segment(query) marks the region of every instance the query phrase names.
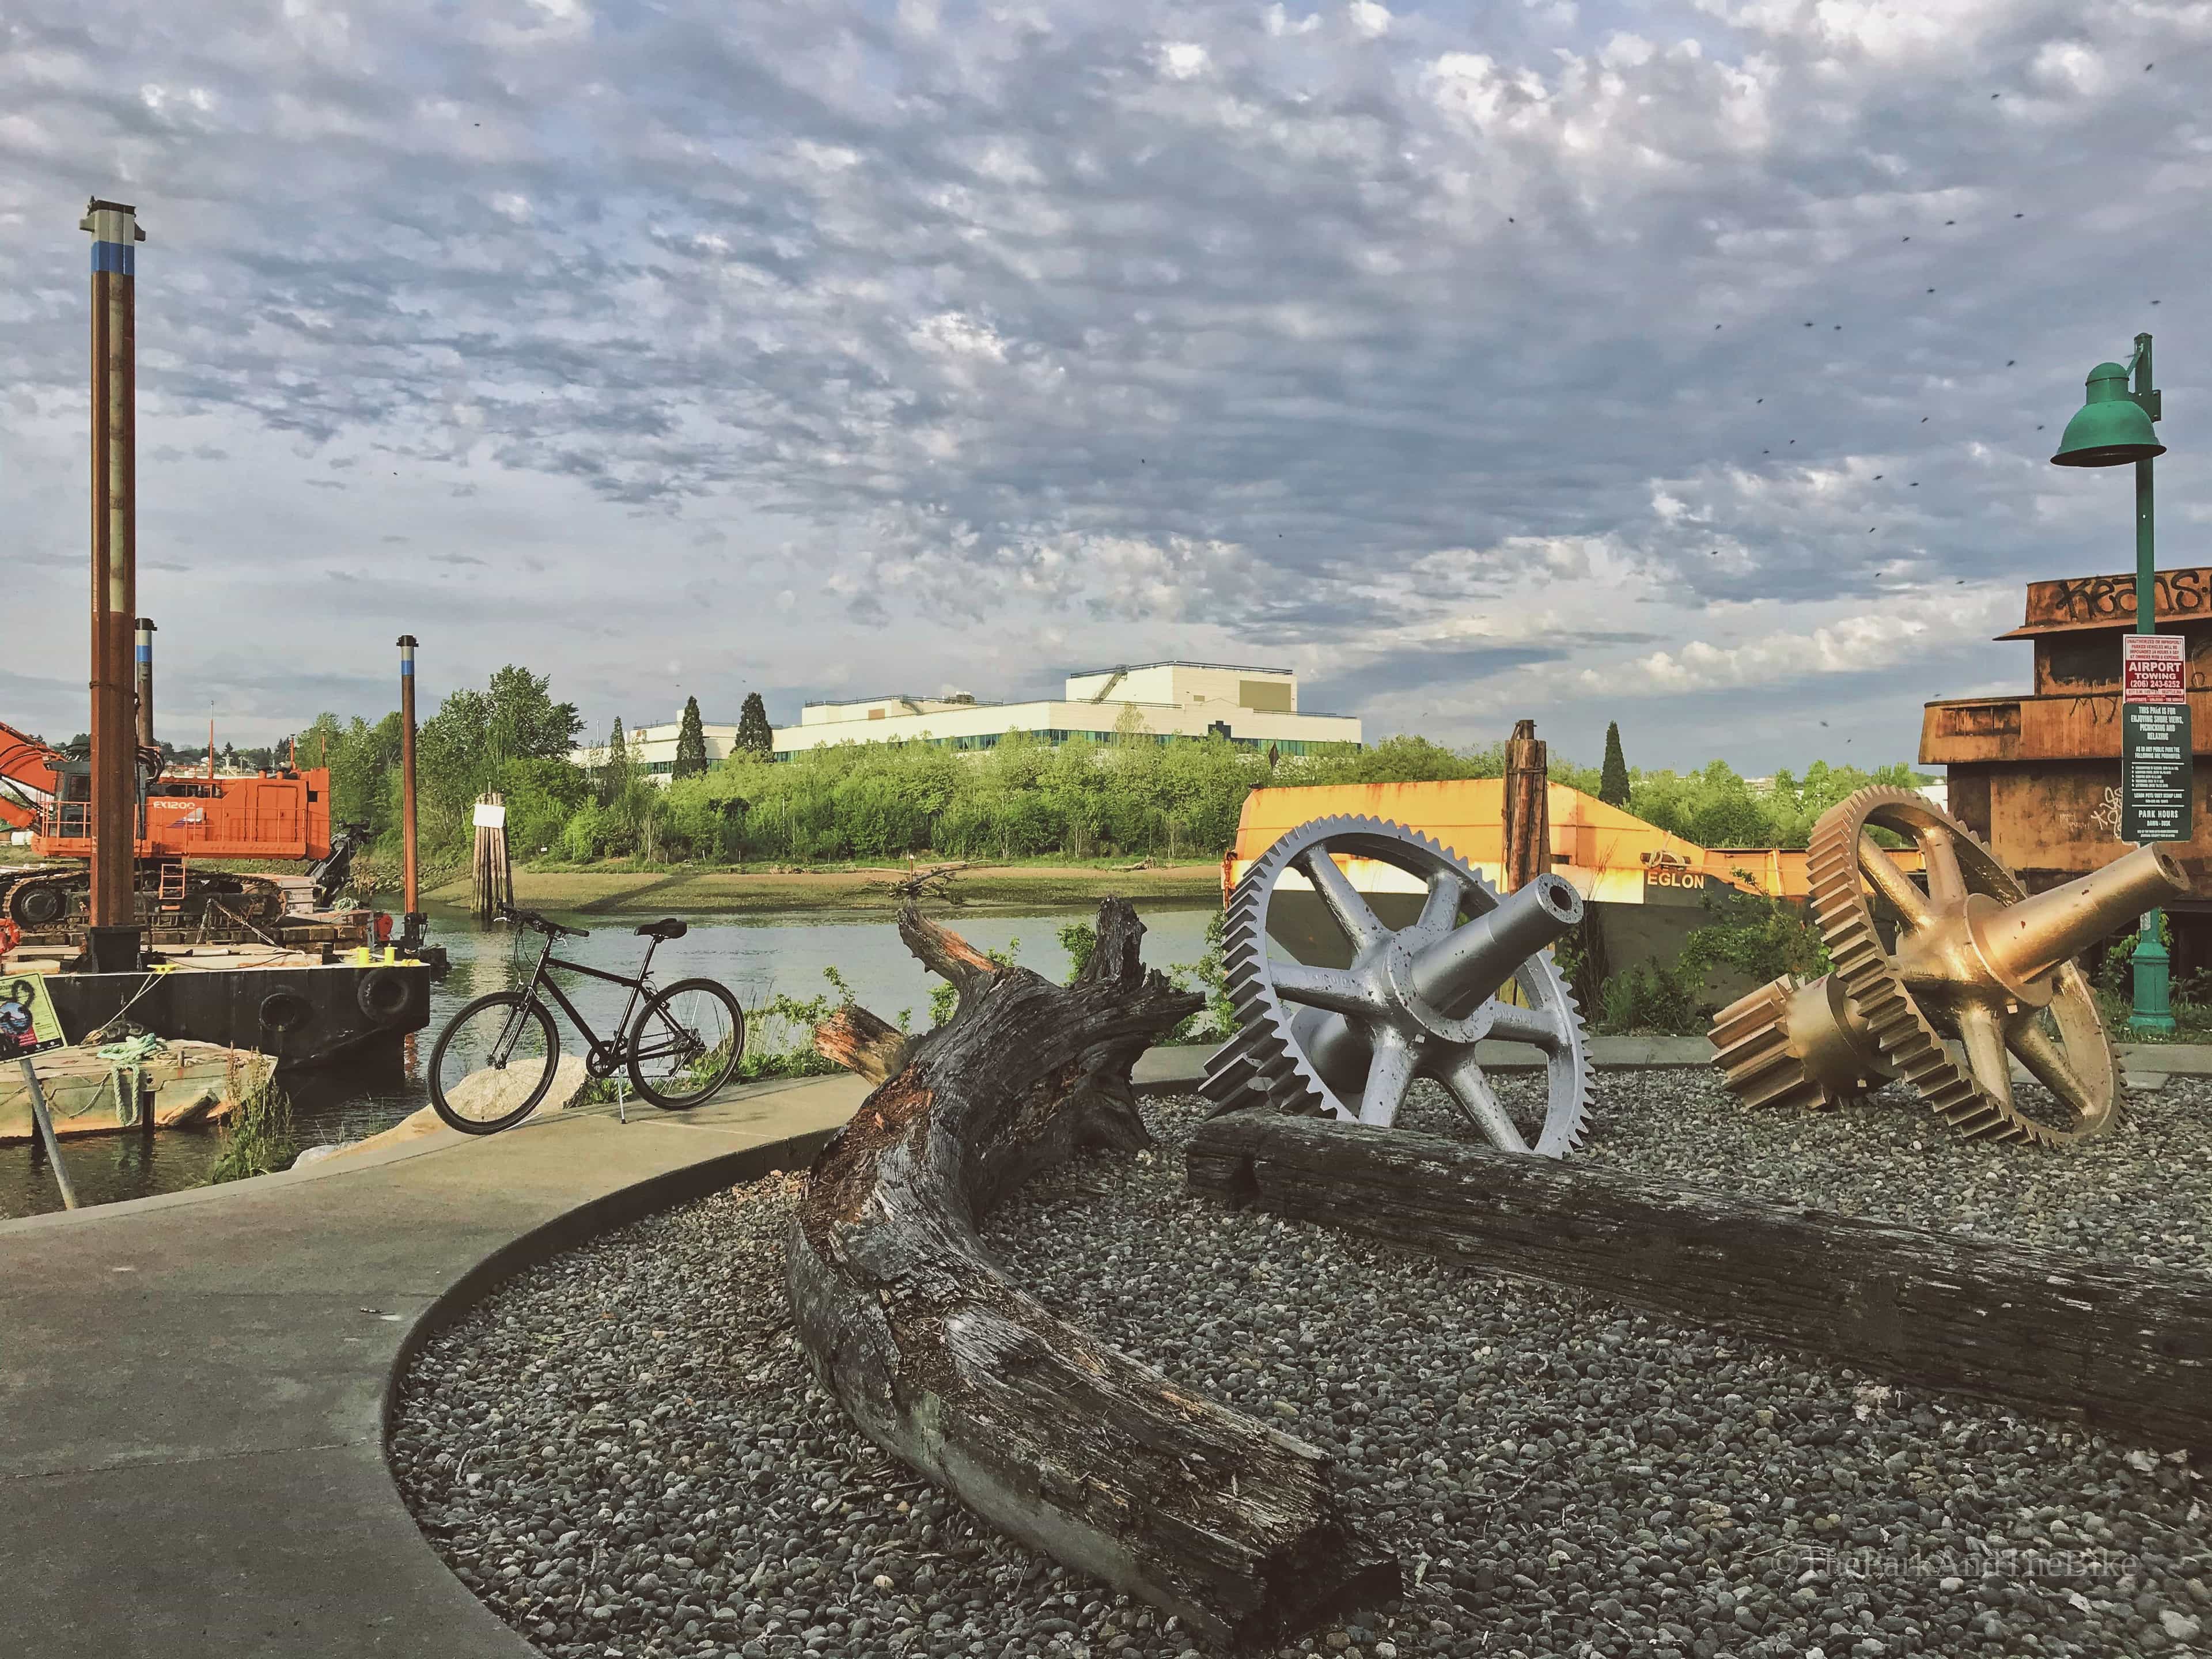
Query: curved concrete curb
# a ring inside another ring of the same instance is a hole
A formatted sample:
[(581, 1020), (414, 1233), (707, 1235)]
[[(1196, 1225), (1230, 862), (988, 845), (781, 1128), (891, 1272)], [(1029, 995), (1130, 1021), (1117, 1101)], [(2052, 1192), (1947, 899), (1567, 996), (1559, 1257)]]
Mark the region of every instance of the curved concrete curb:
[(397, 1381), (410, 1355), (501, 1279), (585, 1237), (718, 1187), (806, 1161), (866, 1093), (859, 1079), (842, 1077), (752, 1086), (686, 1115), (572, 1109), (485, 1139), (447, 1133), (232, 1186), (0, 1224), (0, 1557), (9, 1564), (11, 1650), (54, 1656), (425, 1655), (520, 1659), (532, 1651), (446, 1569), (409, 1516), (391, 1479), (384, 1451)]

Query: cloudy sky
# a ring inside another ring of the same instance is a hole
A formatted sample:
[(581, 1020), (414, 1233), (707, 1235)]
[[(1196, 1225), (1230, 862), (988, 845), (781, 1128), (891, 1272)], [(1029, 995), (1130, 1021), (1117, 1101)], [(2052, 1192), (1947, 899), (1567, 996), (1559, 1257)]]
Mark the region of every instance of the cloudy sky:
[(513, 659), (550, 672), (592, 722), (671, 718), (688, 692), (719, 719), (757, 689), (781, 724), (804, 698), (958, 688), (990, 698), (1050, 691), (1064, 670), (1171, 655), (1297, 666), (1305, 705), (1462, 744), (1533, 715), (1559, 751), (1594, 761), (1608, 718), (1641, 765), (1910, 758), (1925, 697), (2026, 686), (2026, 647), (1993, 645), (2031, 578), (2122, 569), (2132, 556), (2127, 477), (2045, 464), (2090, 366), (2154, 330), (2174, 453), (2160, 466), (2164, 562), (2208, 561), (2212, 5), (2136, 0), (1501, 0), (1495, 4), (760, 0), (10, 0), (0, 28), (0, 719), (64, 737), (85, 723), (87, 196), (139, 205), (140, 608), (160, 621), (161, 734), (265, 740), (314, 714), (390, 708), (397, 634), (417, 634), (431, 697)]

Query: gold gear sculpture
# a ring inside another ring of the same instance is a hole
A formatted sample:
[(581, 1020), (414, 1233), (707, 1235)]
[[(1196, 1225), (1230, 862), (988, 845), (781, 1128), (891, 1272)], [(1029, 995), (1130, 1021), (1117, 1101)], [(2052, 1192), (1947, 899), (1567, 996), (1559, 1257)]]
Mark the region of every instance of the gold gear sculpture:
[[(1877, 787), (1859, 792), (1822, 815), (1809, 842), (1808, 867), (1814, 916), (1835, 968), (1809, 986), (1787, 975), (1735, 1002), (1717, 1017), (1710, 1036), (1729, 1087), (1749, 1104), (1832, 1108), (1891, 1079), (1907, 1081), (1936, 1114), (1966, 1137), (2065, 1144), (2094, 1137), (2111, 1124), (2118, 1089), (2118, 1067), (2085, 976), (2073, 958), (2087, 946), (2188, 888), (2179, 866), (2165, 849), (2148, 845), (2076, 881), (2030, 897), (1996, 856), (1958, 822), (1913, 792)], [(2063, 1125), (2026, 1115), (2014, 1101), (2009, 1068), (2015, 1058), (2071, 1115)], [(1909, 837), (1925, 861), (1925, 890), (1869, 833), (1876, 827)], [(1885, 945), (1875, 900), (1894, 923), (1894, 945)]]

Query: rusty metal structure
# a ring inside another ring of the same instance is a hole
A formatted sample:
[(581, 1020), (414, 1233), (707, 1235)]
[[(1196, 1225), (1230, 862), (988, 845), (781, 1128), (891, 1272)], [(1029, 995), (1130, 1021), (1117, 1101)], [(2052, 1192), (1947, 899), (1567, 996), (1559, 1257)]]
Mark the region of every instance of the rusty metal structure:
[(138, 769), (132, 647), (137, 615), (135, 568), (135, 246), (146, 238), (131, 205), (93, 198), (79, 227), (94, 236), (91, 259), (91, 788), (92, 840), (88, 948), (100, 965), (125, 972), (136, 967), (138, 959), (132, 831)]
[[(1218, 1113), (1255, 1105), (1386, 1127), (1393, 1122), (1417, 1076), (1433, 1078), (1470, 1124), (1501, 1150), (1559, 1158), (1580, 1143), (1589, 1095), (1589, 1071), (1580, 1013), (1549, 948), (1582, 920), (1583, 901), (1570, 881), (1547, 871), (1504, 897), (1468, 864), (1425, 836), (1380, 819), (1335, 817), (1314, 820), (1280, 837), (1239, 881), (1224, 918), (1223, 957), (1226, 988), (1238, 1012), (1238, 1031), (1212, 1059), (1200, 1090)], [(1476, 1043), (1487, 1039), (1532, 1044), (1545, 1055), (1545, 1115), (1532, 1137), (1497, 1097), (1476, 1054)], [(1313, 892), (1340, 929), (1349, 965), (1295, 958), (1270, 950), (1269, 913), (1279, 888)], [(1425, 894), (1418, 913), (1402, 927), (1384, 922), (1340, 866), (1338, 860), (1380, 861), (1419, 881)]]
[[(2188, 887), (2179, 865), (2165, 848), (2144, 847), (2087, 876), (2031, 896), (1994, 854), (1960, 823), (1912, 792), (1871, 787), (1832, 807), (1816, 824), (1809, 848), (1814, 914), (1835, 970), (1809, 985), (1787, 975), (1722, 1010), (1710, 1032), (1729, 1088), (1750, 1105), (1834, 1108), (1894, 1079), (1911, 1085), (1932, 1110), (1966, 1137), (2064, 1144), (2091, 1138), (2111, 1124), (2118, 1085), (2113, 1053), (2076, 954)], [(2025, 1112), (2014, 1096), (2010, 1067), (2014, 1060), (2049, 1091), (2065, 1115), (2057, 1120)], [(1880, 830), (1911, 841), (1925, 861), (1924, 890), (1870, 832)]]
[[(2131, 844), (2120, 840), (2122, 714), (2121, 641), (2137, 622), (2136, 580), (2130, 573), (2036, 581), (2027, 586), (2023, 623), (1997, 638), (2030, 642), (2033, 652), (2033, 689), (2025, 695), (1938, 700), (1924, 706), (1919, 760), (1948, 768), (1948, 808), (2033, 892), (2068, 881), (2126, 854)], [(2212, 566), (2157, 572), (2154, 586), (2157, 631), (2183, 635), (2196, 754), (2212, 750)], [(2194, 840), (2166, 844), (2199, 896), (2171, 905), (2177, 975), (2212, 963), (2212, 800), (2198, 801)], [(2212, 787), (2212, 771), (2199, 763), (2198, 787)]]

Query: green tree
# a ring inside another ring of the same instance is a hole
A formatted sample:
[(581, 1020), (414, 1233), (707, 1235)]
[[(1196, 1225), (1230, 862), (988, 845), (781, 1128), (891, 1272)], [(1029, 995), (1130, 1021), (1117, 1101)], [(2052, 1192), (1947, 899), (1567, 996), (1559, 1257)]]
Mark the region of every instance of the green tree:
[(635, 778), (635, 767), (630, 758), (621, 718), (617, 715), (613, 721), (610, 738), (601, 754), (598, 781), (599, 800), (603, 805), (625, 796)]
[(773, 753), (773, 735), (763, 698), (757, 691), (748, 694), (744, 702), (735, 743), (738, 751), (756, 756), (764, 760), (771, 757)]
[(1631, 781), (1617, 722), (1608, 723), (1598, 796), (1606, 804), (1625, 809), (1630, 805), (1632, 788)]
[(702, 774), (707, 770), (708, 762), (702, 717), (696, 695), (687, 698), (682, 714), (671, 776), (672, 780), (681, 780)]

